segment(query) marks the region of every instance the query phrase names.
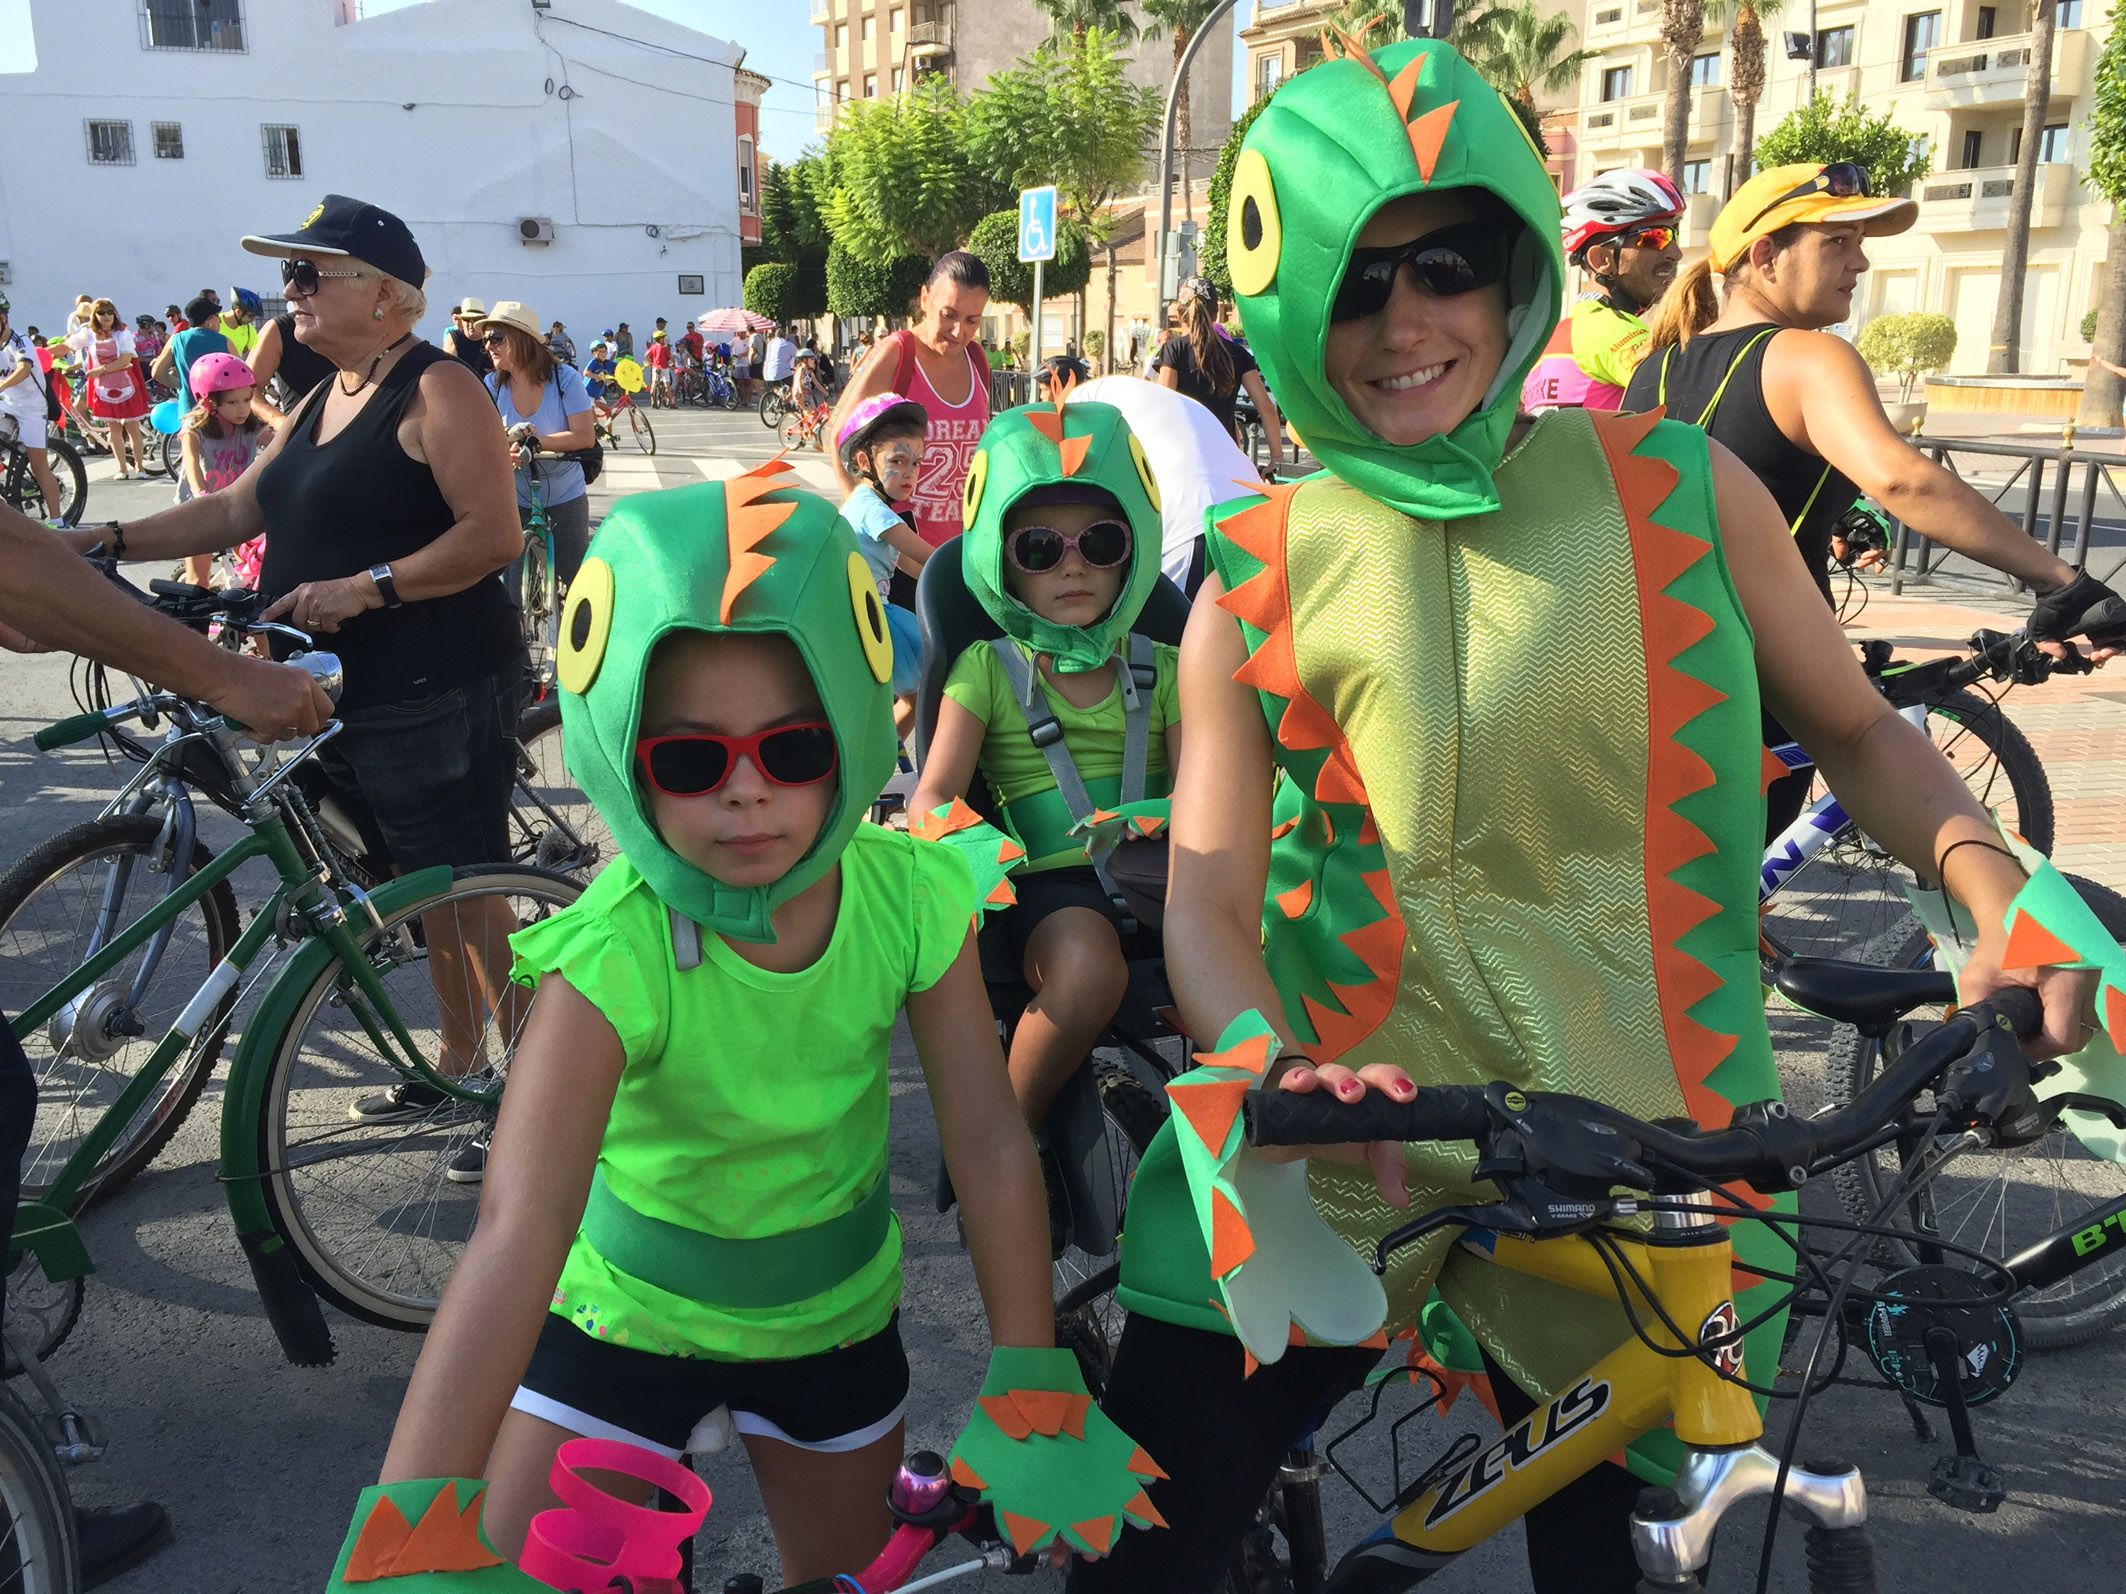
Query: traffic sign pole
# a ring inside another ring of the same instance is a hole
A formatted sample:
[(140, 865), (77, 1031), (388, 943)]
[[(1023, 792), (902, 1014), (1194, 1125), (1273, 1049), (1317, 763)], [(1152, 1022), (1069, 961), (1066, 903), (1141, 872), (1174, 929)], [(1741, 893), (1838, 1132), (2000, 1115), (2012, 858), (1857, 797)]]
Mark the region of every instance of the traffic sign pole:
[(1033, 266), (1032, 302), (1030, 307), (1029, 372), (1041, 360), (1045, 262), (1054, 256), (1058, 221), (1055, 187), (1046, 186), (1022, 191), (1020, 195), (1018, 259)]
[(1037, 259), (1033, 264), (1033, 280), (1029, 353), (1029, 374), (1038, 368), (1042, 355), (1043, 312), (1044, 300), (1043, 271), (1045, 262)]

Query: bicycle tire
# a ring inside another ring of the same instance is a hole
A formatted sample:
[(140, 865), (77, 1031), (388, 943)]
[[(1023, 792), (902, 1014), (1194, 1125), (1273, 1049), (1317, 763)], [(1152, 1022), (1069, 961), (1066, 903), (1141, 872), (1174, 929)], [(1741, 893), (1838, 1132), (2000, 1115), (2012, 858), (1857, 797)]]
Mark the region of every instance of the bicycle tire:
[(779, 438), (784, 448), (795, 449), (803, 446), (807, 439), (803, 416), (793, 412), (785, 415), (779, 427)]
[(90, 490), (85, 464), (78, 452), (62, 438), (48, 437), (46, 451), (48, 465), (60, 487), (61, 503), (55, 511), (57, 517), (67, 526), (79, 525)]
[[(85, 1278), (78, 1277), (55, 1283), (46, 1278), (34, 1253), (25, 1249), (7, 1281), (4, 1351), (0, 1351), (0, 1377), (11, 1378), (23, 1371), (15, 1350), (22, 1345), (37, 1362), (44, 1362), (61, 1346), (79, 1321), (85, 1298)], [(0, 1594), (4, 1594), (6, 1584), (0, 1581)]]
[[(71, 1059), (62, 1070), (50, 1024), (23, 1039), (38, 1077), (39, 1112), (23, 1162), (22, 1195), (40, 1197), (90, 1125), (117, 1096), (237, 938), (240, 920), (232, 889), (223, 879), (181, 916), (139, 1006), (142, 1034), (117, 1040), (116, 1049), (94, 1060)], [(75, 868), (123, 854), (167, 870), (174, 860), (155, 851), (163, 823), (158, 813), (94, 819), (62, 831), (33, 849), (0, 879), (0, 1010), (18, 1012), (82, 963), (88, 930), (83, 914), (101, 900), (101, 880), (63, 935), (50, 920), (22, 923), (26, 911)], [(77, 1196), (77, 1210), (112, 1193), (145, 1167), (176, 1133), (197, 1100), (218, 1058), (238, 994), (232, 989), (218, 1004), (189, 1051), (174, 1063), (157, 1096), (144, 1105), (128, 1133), (115, 1143)], [(118, 915), (121, 927), (136, 921), (161, 894), (167, 872), (134, 868)], [(118, 1003), (141, 959), (137, 952), (76, 1001), (92, 1011)], [(212, 850), (195, 841), (188, 873), (196, 873), (212, 861)], [(188, 958), (194, 971), (158, 987), (164, 975), (182, 968)], [(55, 1134), (50, 1108), (73, 1130)], [(184, 928), (196, 909), (193, 929)]]
[(159, 452), (163, 473), (174, 481), (182, 479), (182, 433), (174, 433), (161, 436)]
[[(2026, 1147), (1964, 1154), (1939, 1176), (1929, 1191), (1943, 1238), (2003, 1257), (2064, 1226), (2073, 1210), (2087, 1210), (2126, 1191), (2126, 1168), (2088, 1156), (2068, 1129), (2057, 1125), (2044, 1139)], [(2126, 1321), (2126, 1257), (2076, 1273), (2044, 1292), (2025, 1292), (2014, 1300), (2028, 1346), (2042, 1350), (2070, 1348)], [(1861, 1222), (1874, 1216), (1897, 1177), (1894, 1149), (1852, 1161), (1833, 1171), (1834, 1188), (1847, 1213)], [(1880, 1072), (1884, 1045), (1851, 1029), (1840, 1029), (1827, 1057), (1826, 1081), (1835, 1102), (1851, 1101)], [(2080, 877), (2070, 876), (2112, 936), (2126, 939), (2126, 896)], [(1889, 1266), (1917, 1265), (1920, 1257), (1911, 1241), (1885, 1239), (1879, 1245)], [(1932, 952), (1922, 931), (1904, 947), (1901, 967), (1928, 963)], [(2063, 1183), (2084, 1167), (2097, 1179), (2094, 1193), (2066, 1193)], [(2046, 1179), (2062, 1181), (2047, 1194)], [(1891, 1221), (1904, 1221), (1902, 1208)]]
[[(1782, 954), (1820, 955), (1876, 963), (1895, 957), (1918, 929), (1903, 891), (1914, 877), (1850, 822), (1825, 847), (1788, 878), (1765, 904), (1759, 927), (1767, 942)], [(1960, 690), (1928, 706), (1928, 734), (1982, 805), (1999, 811), (2002, 821), (2041, 851), (2051, 851), (2056, 816), (2049, 781), (2032, 745), (1995, 702), (1975, 692)], [(1822, 795), (1820, 779), (1809, 800)]]
[(534, 528), (526, 537), (519, 561), (517, 603), (530, 680), (535, 690), (544, 690), (553, 680), (554, 660), (557, 653), (558, 604), (544, 528)]
[(781, 389), (772, 385), (764, 388), (758, 404), (759, 413), (763, 424), (771, 430), (778, 430), (786, 408)]
[[(318, 1296), (358, 1319), (389, 1328), (417, 1331), (428, 1324), (477, 1214), (479, 1185), (450, 1183), (444, 1173), (457, 1154), (489, 1128), (502, 1091), (499, 1082), (479, 1105), (454, 1103), (416, 1121), (378, 1124), (355, 1121), (347, 1111), (351, 1096), (397, 1083), (405, 1077), (378, 1054), (363, 1027), (368, 1011), (349, 1017), (336, 960), (318, 972), (275, 1041), (255, 1132), (263, 1176), (259, 1185), (274, 1228)], [(402, 1022), (432, 1060), (436, 1055), (435, 995), (427, 970), (434, 915), (478, 900), (506, 902), (514, 930), (574, 903), (582, 884), (567, 877), (504, 864), (461, 868), (447, 891), (399, 910), (362, 939)], [(499, 1079), (506, 1079), (508, 1059), (529, 1008), (529, 992), (507, 990), (512, 1010), (500, 1024), (484, 1013), (477, 1051)], [(355, 1157), (355, 1187), (328, 1187), (315, 1173)], [(506, 949), (496, 972), (506, 985)], [(455, 1191), (464, 1199), (441, 1205)]]
[(521, 865), (568, 874), (585, 882), (618, 851), (608, 826), (567, 769), (558, 700), (551, 699), (528, 706), (520, 720), (517, 737), (520, 760), (512, 797), (512, 861)]
[[(1149, 1088), (1123, 1065), (1097, 1055), (1086, 1065), (1093, 1068), (1109, 1152), (1108, 1174), (1116, 1189), (1116, 1211), (1125, 1213), (1129, 1185), (1146, 1151), (1169, 1114), (1165, 1096)], [(1109, 1359), (1119, 1338), (1122, 1314), (1110, 1289), (1068, 1313), (1057, 1313), (1059, 1324), (1067, 1317), (1081, 1318), (1083, 1333), (1097, 1338)], [(1070, 1244), (1052, 1263), (1054, 1294), (1059, 1301), (1084, 1281), (1113, 1266), (1114, 1255), (1094, 1256)]]
[(637, 406), (631, 405), (628, 410), (632, 440), (637, 448), (646, 455), (654, 456), (657, 446), (653, 426), (647, 415)]
[(0, 1588), (11, 1594), (75, 1594), (83, 1585), (75, 1516), (69, 1489), (50, 1442), (35, 1415), (12, 1390), (0, 1385)]

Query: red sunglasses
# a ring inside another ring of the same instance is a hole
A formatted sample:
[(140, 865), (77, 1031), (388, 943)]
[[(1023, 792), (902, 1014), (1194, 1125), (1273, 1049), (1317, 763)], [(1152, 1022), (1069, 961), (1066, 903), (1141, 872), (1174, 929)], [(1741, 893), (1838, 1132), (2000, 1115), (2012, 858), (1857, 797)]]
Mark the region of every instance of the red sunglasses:
[(642, 773), (655, 790), (675, 798), (709, 795), (720, 789), (742, 758), (749, 758), (765, 779), (775, 785), (793, 787), (814, 784), (833, 775), (838, 765), (838, 753), (830, 725), (823, 721), (776, 727), (745, 736), (689, 733), (639, 738), (635, 748)]

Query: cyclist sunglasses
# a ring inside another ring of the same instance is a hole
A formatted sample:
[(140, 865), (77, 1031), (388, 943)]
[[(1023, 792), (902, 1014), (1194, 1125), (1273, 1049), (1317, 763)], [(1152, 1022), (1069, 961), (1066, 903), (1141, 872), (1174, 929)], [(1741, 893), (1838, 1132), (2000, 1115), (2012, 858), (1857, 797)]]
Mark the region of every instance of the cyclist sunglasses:
[(353, 270), (329, 271), (323, 270), (312, 260), (301, 258), (285, 258), (280, 263), (280, 274), (283, 285), (304, 296), (316, 295), (323, 280), (334, 279), (354, 279), (362, 277), (365, 273)]
[(689, 733), (639, 738), (636, 745), (638, 765), (653, 788), (670, 797), (708, 796), (721, 788), (741, 758), (749, 758), (768, 782), (785, 788), (815, 784), (835, 774), (839, 756), (830, 725), (822, 721), (775, 727), (746, 736)]
[(1820, 193), (1826, 193), (1835, 198), (1870, 197), (1871, 193), (1865, 169), (1849, 161), (1828, 164), (1816, 175), (1759, 210), (1740, 231), (1746, 233), (1771, 212), (1788, 203)]
[(1099, 570), (1121, 565), (1131, 556), (1132, 534), (1127, 522), (1103, 519), (1073, 536), (1051, 527), (1031, 526), (1012, 531), (1005, 542), (1005, 553), (1011, 564), (1024, 574), (1041, 574), (1060, 566), (1067, 550), (1074, 549), (1087, 566)]
[(1436, 297), (1457, 297), (1502, 282), (1508, 266), (1508, 249), (1495, 224), (1471, 221), (1440, 228), (1401, 245), (1354, 249), (1331, 308), (1331, 320), (1340, 322), (1372, 315), (1387, 307), (1402, 268), (1408, 265), (1425, 291)]
[(1667, 249), (1677, 239), (1677, 229), (1672, 226), (1654, 226), (1643, 228), (1623, 241), (1628, 246), (1656, 250)]

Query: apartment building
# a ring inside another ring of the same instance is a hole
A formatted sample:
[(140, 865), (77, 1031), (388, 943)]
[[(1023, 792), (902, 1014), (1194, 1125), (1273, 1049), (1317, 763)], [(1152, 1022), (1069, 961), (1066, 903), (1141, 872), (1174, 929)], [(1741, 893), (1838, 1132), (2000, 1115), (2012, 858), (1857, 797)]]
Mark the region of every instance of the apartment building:
[[(1891, 115), (1933, 153), (1933, 172), (1913, 188), (1920, 218), (1908, 233), (1869, 244), (1872, 268), (1855, 302), (1855, 324), (1892, 311), (1940, 310), (1955, 318), (1960, 336), (1951, 374), (1981, 373), (1986, 367), (2015, 162), (2020, 151), (2033, 4), (2025, 0), (1814, 0), (1814, 35), (1807, 34), (1809, 10), (1791, 5), (1767, 23), (1767, 82), (1755, 119), (1760, 135), (1806, 101), (1810, 84)], [(2089, 349), (2078, 330), (2100, 283), (2110, 206), (2083, 185), (2095, 65), (2110, 24), (2101, 0), (2060, 0), (2030, 233), (2022, 338), (2024, 372), (2054, 376), (2085, 369)], [(1598, 54), (1586, 66), (1580, 99), (1575, 182), (1621, 166), (1660, 166), (1668, 66), (1659, 35), (1661, 0), (1590, 0), (1584, 43)], [(1748, 174), (1735, 169), (1735, 115), (1728, 91), (1731, 64), (1723, 31), (1709, 28), (1692, 64), (1684, 186), (1691, 196), (1684, 241), (1689, 251), (1701, 250), (1724, 195)], [(1783, 48), (1786, 31), (1795, 30), (1796, 59)]]
[[(893, 95), (930, 73), (944, 73), (961, 91), (970, 91), (1035, 48), (1050, 32), (1050, 22), (1029, 0), (812, 0), (811, 22), (821, 30), (814, 65), (817, 125), (824, 132), (844, 103)], [(1195, 57), (1190, 73), (1191, 148), (1214, 156), (1230, 129), (1231, 32), (1221, 28)], [(1171, 34), (1155, 29), (1139, 36), (1127, 74), (1132, 81), (1166, 92), (1174, 60)]]

